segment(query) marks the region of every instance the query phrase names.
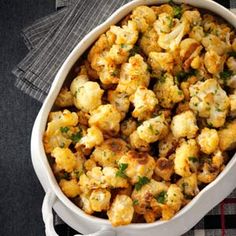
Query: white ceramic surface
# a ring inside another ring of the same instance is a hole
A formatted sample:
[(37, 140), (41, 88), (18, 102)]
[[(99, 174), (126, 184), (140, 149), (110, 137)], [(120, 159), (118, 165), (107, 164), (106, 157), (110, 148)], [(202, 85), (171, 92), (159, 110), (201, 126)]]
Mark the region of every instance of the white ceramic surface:
[[(64, 81), (71, 68), (77, 60), (83, 53), (97, 38), (100, 35), (108, 29), (110, 25), (115, 24), (125, 16), (135, 7), (139, 5), (155, 5), (163, 3), (168, 1), (162, 0), (136, 0), (125, 5), (119, 9), (105, 22), (97, 27), (86, 36), (74, 49), (66, 60), (56, 76), (49, 93), (37, 117), (33, 128), (31, 140), (31, 153), (33, 165), (37, 175), (46, 193), (42, 211), (46, 229), (46, 236), (56, 236), (52, 223), (51, 206), (65, 222), (76, 230), (84, 234), (111, 236), (115, 235), (140, 236), (145, 234), (149, 235), (172, 236), (177, 236), (182, 234), (187, 231), (197, 223), (206, 213), (222, 200), (230, 194), (236, 186), (236, 154), (231, 160), (221, 174), (210, 184), (205, 188), (186, 206), (174, 217), (168, 221), (159, 221), (148, 224), (132, 224), (125, 226), (113, 228), (108, 220), (102, 219), (87, 215), (74, 204), (62, 193), (52, 172), (45, 153), (42, 141), (43, 134), (45, 129), (48, 115)], [(236, 28), (236, 16), (232, 13), (220, 5), (210, 0), (177, 0), (176, 3), (183, 2), (198, 7), (207, 9), (219, 15), (225, 19)]]

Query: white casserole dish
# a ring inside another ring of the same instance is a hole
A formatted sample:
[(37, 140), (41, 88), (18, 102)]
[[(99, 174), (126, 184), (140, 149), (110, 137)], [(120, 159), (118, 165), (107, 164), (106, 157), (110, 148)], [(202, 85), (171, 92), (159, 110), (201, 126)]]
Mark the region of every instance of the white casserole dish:
[[(161, 235), (176, 236), (182, 234), (190, 229), (211, 209), (226, 197), (233, 191), (236, 186), (236, 155), (234, 155), (226, 167), (215, 180), (206, 187), (186, 206), (181, 210), (169, 221), (158, 221), (150, 224), (144, 223), (134, 224), (113, 228), (108, 220), (102, 219), (92, 216), (86, 214), (66, 197), (62, 192), (53, 174), (47, 159), (44, 149), (42, 139), (46, 124), (48, 115), (68, 73), (76, 61), (84, 52), (97, 38), (100, 35), (109, 28), (109, 26), (118, 22), (134, 8), (140, 5), (156, 5), (168, 2), (164, 0), (136, 0), (125, 5), (116, 11), (109, 19), (89, 33), (83, 39), (74, 49), (66, 60), (57, 74), (49, 93), (37, 117), (33, 128), (31, 140), (31, 153), (33, 165), (37, 175), (46, 193), (42, 210), (47, 236), (55, 236), (57, 235), (53, 227), (53, 222), (52, 207), (60, 217), (69, 225), (76, 230), (84, 234), (110, 236), (117, 235), (136, 236), (140, 236), (145, 234), (150, 235)], [(176, 3), (184, 3), (209, 10), (219, 15), (236, 28), (236, 16), (228, 10), (216, 3), (210, 0), (177, 0)]]

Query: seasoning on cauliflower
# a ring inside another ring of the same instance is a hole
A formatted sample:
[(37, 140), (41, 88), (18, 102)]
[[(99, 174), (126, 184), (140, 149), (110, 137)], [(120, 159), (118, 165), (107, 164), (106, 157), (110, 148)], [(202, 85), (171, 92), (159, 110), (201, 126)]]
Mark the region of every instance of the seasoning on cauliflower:
[(146, 63), (144, 62), (143, 57), (138, 54), (135, 55), (129, 58), (129, 62), (127, 63), (122, 64), (120, 74), (120, 79), (117, 87), (117, 91), (119, 92), (123, 92), (129, 95), (132, 95), (136, 90), (139, 86), (143, 86), (147, 87), (149, 84), (150, 79), (150, 75), (148, 71), (148, 67)]
[(109, 209), (111, 194), (108, 190), (104, 189), (96, 189), (92, 191), (90, 196), (89, 199), (90, 205), (92, 210), (98, 212), (100, 212), (104, 210), (108, 210)]
[(167, 196), (166, 199), (166, 204), (170, 207), (176, 212), (179, 211), (180, 208), (182, 204), (183, 199), (183, 195), (180, 187), (179, 187), (175, 184), (171, 184), (168, 189), (166, 195)]
[(229, 57), (227, 60), (226, 65), (227, 63), (227, 67), (230, 68), (228, 69), (234, 72), (236, 72), (236, 59), (233, 57)]
[(115, 138), (111, 138), (106, 140), (99, 146), (95, 147), (95, 149), (92, 154), (93, 160), (95, 160), (99, 165), (104, 167), (109, 166), (113, 167), (117, 166), (117, 161), (128, 151), (128, 147), (126, 142), (121, 139)]
[(146, 6), (137, 6), (133, 11), (131, 17), (132, 21), (136, 23), (137, 26), (139, 31), (143, 33), (144, 32), (148, 29), (149, 26), (153, 24), (156, 19), (156, 17), (155, 13), (150, 7)]
[(90, 197), (90, 193), (81, 193), (80, 196), (79, 206), (85, 211), (85, 213), (89, 214), (93, 214), (94, 212), (91, 207), (89, 199)]
[(135, 108), (132, 113), (132, 116), (138, 119), (139, 120), (144, 120), (149, 119), (155, 108), (158, 103), (158, 99), (157, 99), (155, 94), (152, 90), (148, 90), (146, 87), (140, 86), (139, 86), (136, 91), (132, 96), (130, 96), (129, 100), (133, 103)]
[(88, 77), (82, 75), (77, 77), (72, 81), (71, 86), (71, 91), (74, 97), (74, 104), (77, 108), (82, 110), (86, 112), (90, 112), (95, 109), (99, 107), (102, 103), (101, 99), (104, 91), (102, 90), (97, 82), (87, 81)]
[(123, 164), (127, 164), (127, 168), (124, 170), (124, 174), (128, 176), (129, 177), (132, 184), (134, 184), (138, 182), (139, 181), (139, 177), (146, 177), (150, 179), (153, 173), (155, 167), (155, 163), (154, 158), (147, 153), (143, 152), (139, 152), (132, 150), (123, 155), (118, 161), (119, 165)]
[(236, 148), (236, 120), (234, 120), (231, 122), (226, 123), (225, 127), (219, 130), (218, 134), (219, 136), (219, 146), (221, 150), (222, 151), (231, 150), (235, 148)]
[(198, 173), (197, 175), (198, 181), (202, 182), (203, 183), (210, 183), (216, 178), (219, 173), (219, 169), (216, 167), (212, 166), (208, 163), (204, 163), (202, 168), (201, 169)]
[(121, 64), (126, 62), (129, 56), (130, 52), (130, 51), (133, 47), (133, 45), (124, 44), (118, 45), (119, 44), (114, 44), (111, 48), (108, 53), (108, 57), (109, 57), (117, 64)]
[(61, 170), (65, 170), (67, 172), (72, 172), (73, 170), (76, 166), (76, 158), (75, 156), (69, 148), (63, 148), (57, 147), (54, 149), (53, 150), (51, 154), (53, 158), (54, 157), (58, 168)]
[(89, 119), (89, 125), (92, 126), (96, 126), (101, 130), (105, 132), (107, 132), (111, 134), (115, 134), (119, 132), (120, 126), (121, 116), (119, 112), (114, 106), (110, 104), (105, 104), (107, 105), (102, 105), (97, 108), (97, 109), (92, 111), (91, 113), (91, 117)]
[(139, 137), (148, 143), (152, 143), (162, 139), (163, 138), (167, 135), (168, 131), (168, 125), (163, 113), (162, 114), (150, 119), (143, 122), (137, 129), (137, 133)]
[(174, 82), (174, 79), (172, 75), (168, 73), (167, 73), (157, 80), (157, 82), (154, 87), (154, 91), (158, 99), (160, 105), (165, 108), (171, 108), (175, 105), (174, 104), (179, 102), (183, 100), (184, 99), (184, 95), (183, 93)]
[(202, 129), (200, 134), (197, 138), (197, 141), (200, 147), (201, 151), (207, 154), (210, 154), (214, 152), (218, 147), (219, 141), (219, 137), (217, 131), (214, 129), (205, 128), (203, 129)]
[(62, 88), (59, 94), (56, 99), (55, 104), (56, 106), (61, 107), (68, 107), (73, 106), (74, 102), (73, 104), (73, 97), (71, 93), (68, 89), (69, 88)]
[(233, 94), (229, 95), (230, 107), (230, 116), (232, 117), (236, 117), (236, 89)]
[(191, 98), (190, 103), (190, 108), (201, 117), (206, 118), (207, 118), (207, 122), (210, 126), (218, 128), (224, 125), (229, 106), (229, 99), (225, 91), (223, 90), (215, 79), (209, 79), (203, 82), (199, 81), (194, 85), (190, 86), (190, 94)]
[(130, 197), (129, 197), (126, 195), (117, 195), (115, 199), (112, 203), (110, 208), (107, 212), (108, 217), (110, 221), (113, 226), (127, 225), (127, 224), (131, 223), (133, 216), (134, 210), (133, 206), (133, 202)]
[(149, 143), (140, 138), (137, 132), (138, 131), (134, 131), (134, 132), (130, 134), (129, 139), (130, 144), (133, 149), (136, 149), (140, 151), (148, 151), (150, 150), (150, 146)]
[(202, 26), (197, 25), (196, 27), (195, 25), (189, 33), (189, 37), (196, 40), (196, 41), (201, 42), (202, 39), (205, 35), (204, 31)]
[(128, 137), (136, 130), (137, 126), (137, 122), (132, 118), (128, 118), (130, 119), (124, 120), (121, 124), (121, 131), (122, 135), (125, 135), (123, 136)]
[(91, 126), (93, 127), (87, 129), (87, 133), (86, 136), (82, 137), (80, 141), (80, 144), (85, 145), (85, 147), (90, 149), (94, 147), (95, 146), (100, 145), (103, 141), (103, 135), (101, 131), (95, 126)]
[(77, 196), (81, 193), (81, 191), (79, 187), (78, 182), (77, 183), (76, 179), (67, 180), (65, 179), (61, 179), (59, 183), (59, 185), (66, 196), (70, 198), (73, 198)]
[(198, 130), (198, 127), (196, 123), (196, 118), (193, 112), (191, 111), (186, 111), (174, 116), (172, 119), (171, 126), (171, 130), (175, 138), (179, 138), (184, 137), (191, 138), (195, 137)]
[(191, 171), (192, 164), (198, 163), (198, 155), (199, 149), (197, 144), (195, 140), (193, 139), (189, 139), (191, 140), (183, 141), (181, 144), (176, 150), (176, 153), (174, 161), (174, 167), (175, 173), (183, 177), (187, 177), (191, 175)]
[(169, 14), (164, 12), (164, 13), (159, 14), (158, 18), (154, 23), (154, 28), (158, 34), (165, 33), (170, 33), (171, 30), (174, 25), (174, 20), (176, 19), (173, 19), (172, 15)]
[(168, 159), (164, 157), (160, 157), (156, 162), (155, 170), (154, 170), (156, 175), (161, 177), (162, 179), (166, 181), (170, 181), (170, 178), (171, 176), (174, 172), (174, 165), (172, 160), (168, 160)]
[(108, 93), (108, 97), (107, 97), (109, 102), (120, 112), (122, 118), (123, 120), (125, 116), (129, 109), (129, 106), (130, 104), (128, 95), (126, 93), (120, 92), (116, 90), (109, 90)]

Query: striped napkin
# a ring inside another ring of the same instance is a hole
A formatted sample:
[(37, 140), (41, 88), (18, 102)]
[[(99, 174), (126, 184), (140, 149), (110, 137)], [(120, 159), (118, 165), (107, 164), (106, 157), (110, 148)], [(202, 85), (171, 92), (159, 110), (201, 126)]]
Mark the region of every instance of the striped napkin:
[[(48, 93), (52, 82), (58, 70), (64, 61), (78, 42), (90, 31), (105, 20), (118, 8), (131, 0), (56, 0), (56, 12), (38, 20), (31, 25), (22, 30), (22, 36), (29, 52), (23, 60), (14, 68), (13, 72), (16, 77), (16, 87), (37, 100), (42, 102)], [(212, 210), (191, 230), (183, 236), (236, 236), (236, 189), (232, 194)], [(55, 216), (55, 226), (57, 233), (61, 236), (69, 236), (77, 233), (63, 222), (56, 214)], [(236, 13), (236, 0), (218, 0), (219, 3)]]

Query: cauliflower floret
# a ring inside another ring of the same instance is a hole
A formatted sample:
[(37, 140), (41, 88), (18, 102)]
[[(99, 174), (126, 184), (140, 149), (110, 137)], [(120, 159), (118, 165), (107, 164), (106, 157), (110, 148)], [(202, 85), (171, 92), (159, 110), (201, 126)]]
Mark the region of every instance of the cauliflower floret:
[(149, 143), (152, 143), (162, 139), (163, 138), (167, 135), (168, 131), (168, 125), (166, 120), (165, 119), (164, 114), (162, 114), (160, 115), (145, 121), (137, 128), (137, 133), (140, 138)]
[(175, 184), (171, 184), (168, 189), (167, 191), (166, 204), (170, 207), (176, 212), (179, 211), (179, 210), (181, 207), (183, 199), (183, 195), (180, 187), (179, 187)]
[(150, 117), (153, 112), (155, 108), (158, 103), (158, 98), (157, 100), (155, 93), (151, 90), (149, 90), (145, 87), (141, 86), (139, 87), (138, 87), (135, 93), (131, 96), (130, 96), (129, 100), (133, 103), (135, 108), (132, 113), (132, 116), (138, 119), (139, 120), (144, 120)]
[(90, 205), (92, 210), (98, 212), (100, 212), (104, 210), (108, 210), (109, 209), (111, 194), (108, 190), (104, 189), (96, 189), (92, 191), (90, 196), (89, 199)]
[(140, 151), (149, 151), (150, 149), (149, 143), (140, 138), (137, 132), (138, 131), (134, 131), (129, 137), (129, 140), (131, 147)]
[(176, 149), (176, 155), (174, 161), (174, 166), (175, 172), (179, 175), (183, 177), (187, 177), (191, 175), (191, 163), (189, 162), (198, 162), (198, 155), (199, 149), (195, 140), (193, 139), (191, 139), (187, 141), (183, 141), (180, 146)]
[(207, 118), (207, 123), (212, 126), (217, 128), (222, 126), (224, 124), (225, 120), (228, 110), (230, 104), (229, 103), (229, 99), (227, 96), (226, 92), (223, 90), (215, 79), (209, 79), (203, 82), (199, 81), (194, 85), (190, 86), (190, 94), (191, 98), (190, 103), (190, 108), (201, 117), (206, 118)]
[(157, 16), (158, 16), (162, 13), (167, 13), (172, 16), (174, 16), (174, 10), (172, 6), (168, 4), (163, 4), (159, 6), (153, 6), (151, 7)]
[(182, 190), (182, 191), (184, 194), (185, 195), (192, 197), (198, 194), (199, 192), (198, 186), (197, 177), (196, 173), (191, 174), (189, 177), (184, 177), (180, 179), (177, 183), (177, 184)]
[(205, 54), (204, 58), (204, 62), (205, 66), (209, 73), (216, 75), (223, 71), (225, 59), (225, 57), (223, 57), (219, 56), (216, 52), (212, 51), (207, 51)]
[(81, 191), (79, 187), (78, 182), (77, 183), (76, 179), (67, 180), (65, 179), (61, 179), (59, 183), (59, 185), (62, 190), (66, 196), (70, 198), (74, 198), (75, 197), (81, 193)]
[(97, 166), (96, 163), (92, 157), (89, 158), (91, 159), (86, 160), (84, 164), (84, 167), (86, 171), (90, 171), (95, 167)]
[(110, 31), (116, 35), (116, 39), (115, 43), (120, 45), (123, 44), (134, 45), (136, 42), (138, 38), (138, 34), (137, 25), (132, 21), (128, 21), (128, 25), (123, 25), (122, 28), (117, 26), (111, 26)]
[(174, 25), (174, 20), (172, 16), (173, 15), (171, 15), (167, 13), (162, 13), (160, 14), (159, 14), (158, 18), (154, 23), (154, 28), (158, 34), (166, 33), (170, 33), (171, 29)]
[(76, 166), (76, 158), (75, 156), (69, 148), (63, 148), (57, 147), (52, 151), (51, 156), (55, 158), (55, 163), (56, 161), (57, 167), (61, 170), (65, 170), (67, 172), (72, 172)]
[(155, 173), (156, 175), (161, 177), (162, 179), (166, 181), (170, 181), (170, 178), (171, 176), (174, 172), (174, 165), (172, 160), (168, 160), (168, 159), (164, 157), (160, 157), (156, 162)]
[(104, 177), (105, 182), (107, 183), (109, 187), (114, 188), (128, 188), (129, 185), (127, 179), (121, 176), (119, 176), (119, 170), (117, 168), (111, 167), (104, 167), (103, 171)]
[(159, 141), (158, 145), (159, 155), (162, 157), (167, 157), (173, 153), (178, 144), (178, 139), (174, 137), (175, 136), (171, 133), (173, 132), (169, 132), (169, 134), (163, 139)]
[(173, 134), (175, 138), (179, 138), (184, 137), (191, 138), (195, 137), (198, 130), (198, 127), (196, 123), (196, 118), (193, 112), (191, 111), (186, 111), (174, 116), (171, 123), (171, 129)]
[(123, 164), (127, 164), (127, 168), (124, 171), (125, 174), (129, 177), (132, 184), (134, 184), (138, 182), (139, 181), (139, 177), (144, 177), (144, 176), (150, 179), (153, 173), (155, 167), (155, 163), (154, 158), (147, 153), (137, 152), (133, 150), (128, 152), (119, 159), (118, 162), (119, 165)]
[(96, 126), (103, 131), (107, 132), (111, 132), (115, 133), (119, 132), (120, 127), (119, 123), (121, 120), (121, 116), (119, 112), (114, 106), (110, 104), (105, 104), (107, 105), (102, 105), (97, 108), (97, 109), (92, 111), (91, 113), (91, 117), (89, 119), (89, 125), (92, 126)]
[(191, 38), (187, 38), (183, 40), (182, 40), (180, 44), (180, 57), (184, 60), (185, 60), (190, 57), (192, 53), (196, 50), (196, 48), (200, 46), (199, 42), (196, 40)]
[(148, 67), (146, 63), (144, 62), (143, 57), (138, 54), (134, 56), (129, 58), (129, 63), (124, 63), (121, 68), (120, 76), (120, 80), (117, 87), (117, 91), (126, 93), (129, 95), (133, 94), (139, 86), (146, 86), (146, 88), (149, 84), (150, 79), (150, 75), (148, 71)]
[(133, 200), (133, 202), (137, 202), (138, 203), (134, 205), (134, 209), (136, 213), (140, 214), (144, 214), (147, 213), (148, 210), (150, 210), (151, 203), (154, 198), (160, 194), (160, 193), (165, 192), (168, 190), (168, 186), (164, 183), (162, 182), (158, 182), (153, 179), (151, 179), (149, 183), (146, 184), (139, 190), (134, 189), (131, 196)]
[(236, 148), (236, 120), (231, 121), (233, 122), (226, 123), (225, 128), (223, 128), (218, 132), (219, 138), (219, 146), (221, 150), (222, 151), (231, 150), (235, 148)]
[(90, 200), (89, 201), (90, 195), (89, 193), (83, 193), (81, 194), (80, 195), (80, 200), (79, 205), (86, 213), (91, 215), (92, 214), (94, 213), (91, 207)]
[(171, 108), (175, 105), (174, 104), (179, 102), (183, 100), (184, 99), (184, 95), (183, 93), (174, 82), (174, 79), (172, 75), (168, 73), (167, 73), (159, 79), (158, 78), (157, 82), (154, 87), (154, 92), (155, 92), (158, 99), (160, 105), (165, 108)]
[(225, 159), (225, 153), (222, 153), (219, 149), (215, 151), (212, 156), (212, 166), (217, 168), (220, 169), (224, 163)]
[(131, 223), (133, 216), (134, 210), (133, 206), (133, 202), (130, 197), (129, 197), (126, 195), (117, 195), (110, 208), (107, 212), (107, 213), (109, 220), (113, 226), (127, 225), (127, 224)]
[(109, 52), (108, 51), (108, 56), (117, 64), (121, 64), (126, 62), (129, 56), (130, 51), (133, 47), (132, 45), (124, 44), (119, 45), (115, 44), (111, 47), (111, 48)]
[(205, 128), (203, 129), (202, 129), (200, 134), (197, 138), (197, 141), (200, 147), (201, 151), (207, 154), (210, 154), (214, 152), (218, 147), (219, 141), (219, 137), (217, 131), (214, 129)]
[(181, 21), (182, 22), (184, 22), (185, 26), (185, 32), (188, 33), (191, 29), (193, 27), (197, 25), (200, 25), (202, 20), (201, 17), (200, 12), (197, 10), (187, 10), (182, 14)]
[(210, 165), (211, 164), (205, 163), (204, 164), (202, 168), (199, 172), (197, 176), (198, 181), (203, 182), (201, 183), (206, 183), (206, 184), (210, 183), (216, 178), (219, 173), (219, 169)]
[(234, 94), (229, 95), (230, 107), (230, 116), (232, 117), (236, 117), (236, 92), (235, 90)]
[(55, 104), (56, 106), (61, 107), (66, 107), (73, 106), (74, 102), (73, 104), (73, 95), (70, 93), (72, 92), (67, 89), (69, 88), (62, 88), (59, 94), (56, 99)]
[(91, 126), (93, 127), (87, 129), (87, 133), (86, 136), (82, 137), (81, 141), (80, 139), (80, 144), (85, 145), (86, 148), (90, 149), (97, 145), (100, 145), (103, 141), (103, 135), (101, 131), (95, 126)]
[(117, 166), (117, 163), (116, 163), (120, 158), (122, 156), (128, 151), (127, 143), (121, 139), (110, 138), (106, 140), (101, 144), (102, 145), (96, 147), (92, 154), (93, 160), (95, 160), (100, 165), (104, 167), (109, 166), (113, 167)]
[(131, 17), (132, 21), (134, 21), (137, 25), (139, 31), (141, 32), (145, 32), (148, 28), (149, 26), (153, 24), (156, 19), (156, 17), (155, 13), (150, 7), (146, 6), (137, 6), (133, 11)]
[(97, 82), (87, 81), (82, 75), (77, 77), (72, 81), (71, 86), (71, 91), (74, 97), (74, 104), (77, 108), (82, 110), (86, 112), (90, 112), (95, 109), (99, 107), (102, 103), (102, 96), (104, 91), (102, 90)]
[(116, 90), (109, 90), (108, 93), (108, 97), (107, 97), (109, 102), (120, 112), (122, 120), (125, 116), (129, 109), (129, 106), (130, 104), (128, 95), (126, 93), (120, 92)]
[(143, 33), (140, 39), (140, 40), (139, 44), (144, 53), (148, 56), (150, 52), (160, 52), (161, 50), (161, 49), (157, 43), (158, 39), (158, 35), (155, 30), (154, 28), (149, 28), (148, 30)]
[(202, 27), (202, 26), (197, 25), (196, 27), (195, 25), (189, 33), (189, 37), (195, 39), (196, 41), (201, 42), (202, 39), (205, 35), (204, 31)]
[(174, 63), (174, 59), (172, 54), (168, 52), (150, 52), (149, 55), (148, 61), (152, 68), (156, 73), (164, 71), (170, 72), (173, 68)]
[(220, 40), (220, 38), (215, 35), (211, 34), (209, 34), (202, 39), (202, 43), (205, 48), (206, 51), (213, 51), (217, 53), (217, 54), (221, 56), (229, 50), (229, 46), (224, 42)]
[(135, 131), (137, 127), (137, 123), (134, 119), (130, 118), (126, 120), (124, 120), (121, 124), (121, 132), (124, 136), (128, 137)]
[(226, 65), (227, 63), (227, 67), (230, 68), (228, 69), (234, 72), (236, 72), (236, 59), (233, 57), (229, 57), (227, 60)]

